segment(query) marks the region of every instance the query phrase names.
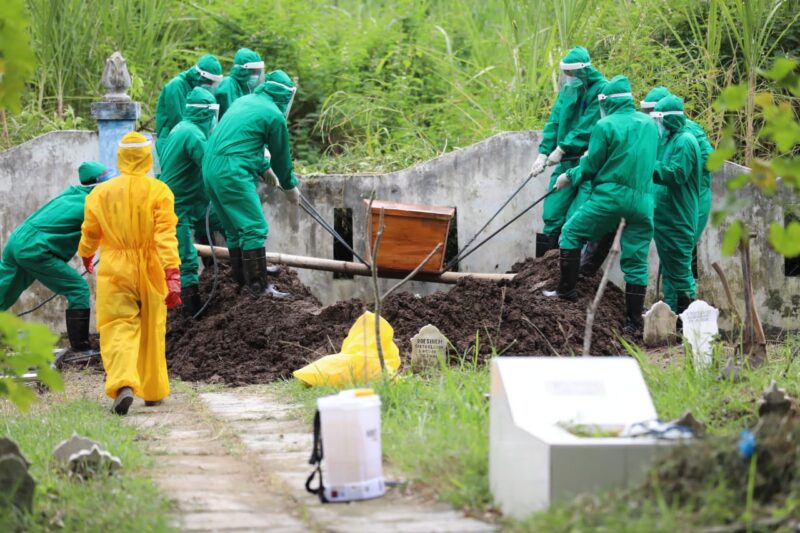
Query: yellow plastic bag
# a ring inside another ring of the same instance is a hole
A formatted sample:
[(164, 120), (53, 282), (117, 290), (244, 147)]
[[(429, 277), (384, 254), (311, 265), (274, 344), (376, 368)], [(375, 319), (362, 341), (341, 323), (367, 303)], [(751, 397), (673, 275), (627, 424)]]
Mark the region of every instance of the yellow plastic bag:
[[(380, 362), (378, 356), (375, 332), (375, 314), (370, 312), (366, 312), (355, 321), (343, 343), (340, 353), (325, 356), (294, 372), (293, 376), (309, 386), (336, 386), (368, 381), (381, 375)], [(399, 349), (393, 340), (394, 331), (387, 321), (380, 318), (380, 334), (386, 368), (390, 375), (394, 375), (400, 366)]]

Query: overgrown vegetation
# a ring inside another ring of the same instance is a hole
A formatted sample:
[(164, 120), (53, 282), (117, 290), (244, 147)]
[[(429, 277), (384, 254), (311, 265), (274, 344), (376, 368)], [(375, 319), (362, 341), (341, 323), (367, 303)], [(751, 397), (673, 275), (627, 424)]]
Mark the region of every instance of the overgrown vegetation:
[[(96, 389), (88, 393), (48, 394), (27, 413), (21, 414), (0, 404), (0, 434), (15, 439), (23, 453), (31, 463), (30, 472), (37, 484), (32, 515), (25, 515), (0, 512), (0, 531), (170, 531), (167, 519), (168, 503), (156, 489), (145, 470), (151, 461), (136, 441), (141, 438), (140, 430), (111, 414), (94, 396)], [(53, 463), (52, 452), (58, 443), (71, 437), (74, 432), (97, 441), (122, 461), (122, 469), (116, 476), (98, 477), (83, 481), (58, 472)], [(80, 375), (74, 374), (68, 377), (72, 387), (80, 387), (81, 381)]]
[[(489, 390), (489, 367), (464, 362), (456, 366), (445, 366), (428, 376), (404, 375), (390, 383), (374, 385), (383, 403), (382, 434), (384, 453), (390, 464), (408, 475), (411, 482), (427, 487), (449, 503), (475, 511), (485, 511), (493, 505), (488, 485), (488, 446), (489, 402), (483, 397)], [(793, 338), (773, 349), (769, 363), (758, 369), (746, 369), (737, 377), (719, 378), (726, 358), (721, 345), (715, 350), (713, 367), (697, 372), (681, 348), (674, 348), (657, 357), (646, 355), (634, 346), (630, 352), (640, 361), (644, 376), (660, 418), (666, 420), (677, 418), (687, 410), (706, 423), (709, 436), (703, 442), (704, 450), (735, 456), (739, 432), (756, 424), (756, 400), (774, 379), (794, 397), (800, 396), (800, 379), (793, 365), (800, 340)], [(747, 476), (741, 477), (739, 485), (720, 485), (719, 478), (725, 475), (711, 469), (704, 478), (690, 480), (698, 497), (689, 505), (673, 500), (650, 481), (647, 490), (605, 494), (583, 498), (560, 505), (525, 522), (505, 522), (507, 529), (523, 531), (586, 531), (601, 528), (610, 531), (689, 531), (703, 525), (725, 524), (741, 520), (745, 502), (739, 501), (742, 491), (746, 494)], [(303, 402), (306, 416), (310, 421), (317, 397), (332, 393), (331, 389), (307, 388), (295, 381), (274, 384), (284, 393)], [(790, 492), (769, 501), (757, 501), (751, 510), (755, 519), (794, 509), (800, 502), (800, 492)], [(662, 464), (659, 475), (665, 480), (672, 471), (669, 462)]]
[[(539, 128), (546, 118), (558, 84), (558, 61), (570, 46), (583, 43), (593, 54), (593, 63), (609, 77), (622, 72), (630, 77), (638, 96), (661, 83), (687, 99), (689, 113), (710, 128), (712, 140), (719, 138), (722, 126), (711, 105), (726, 84), (744, 82), (777, 94), (781, 90), (766, 80), (753, 80), (753, 73), (776, 57), (797, 49), (800, 42), (796, 3), (782, 0), (599, 0), (530, 0), (525, 2), (469, 0), (263, 0), (148, 0), (143, 2), (59, 0), (27, 0), (33, 15), (32, 31), (39, 66), (25, 99), (25, 115), (11, 119), (2, 145), (13, 145), (43, 130), (64, 127), (92, 127), (87, 104), (102, 93), (98, 82), (105, 58), (115, 49), (122, 50), (134, 77), (133, 97), (143, 102), (142, 128), (152, 128), (152, 112), (161, 86), (206, 51), (217, 54), (227, 70), (237, 47), (248, 46), (262, 53), (269, 68), (283, 68), (298, 78), (300, 88), (290, 121), (295, 152), (301, 171), (376, 170), (398, 168), (468, 144), (500, 131)], [(759, 113), (750, 105), (735, 126), (742, 140), (759, 125)], [(769, 153), (770, 146), (754, 145), (755, 154)]]

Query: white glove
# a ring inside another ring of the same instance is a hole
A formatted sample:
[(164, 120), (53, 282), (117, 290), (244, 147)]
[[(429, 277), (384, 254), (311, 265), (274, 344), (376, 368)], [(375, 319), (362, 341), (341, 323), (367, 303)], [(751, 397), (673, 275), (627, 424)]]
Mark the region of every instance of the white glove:
[(532, 167), (531, 175), (537, 175), (543, 172), (547, 161), (547, 156), (543, 155), (544, 154), (539, 154)]
[(563, 156), (565, 152), (558, 146), (551, 153), (547, 158), (547, 164), (551, 166), (557, 164), (561, 161)]
[(273, 170), (269, 167), (262, 175), (264, 182), (271, 187), (275, 188), (279, 187), (279, 181)]
[(565, 188), (571, 185), (571, 182), (566, 173), (561, 173), (558, 177), (553, 187), (554, 190), (560, 190)]
[(290, 189), (284, 191), (288, 200), (294, 205), (299, 205), (300, 195), (299, 186), (296, 186)]

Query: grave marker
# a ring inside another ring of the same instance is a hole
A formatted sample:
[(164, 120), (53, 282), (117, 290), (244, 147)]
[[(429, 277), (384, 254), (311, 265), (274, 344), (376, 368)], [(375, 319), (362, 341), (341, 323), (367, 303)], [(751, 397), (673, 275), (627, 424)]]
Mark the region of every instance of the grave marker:
[(445, 355), (447, 350), (448, 340), (437, 327), (429, 324), (420, 329), (420, 331), (411, 340), (412, 347), (411, 364), (412, 371), (417, 372), (427, 369), (436, 367), (438, 364), (438, 358)]
[(677, 315), (670, 308), (667, 304), (662, 301), (658, 301), (652, 305), (650, 309), (644, 314), (644, 331), (643, 335), (645, 345), (649, 347), (659, 346), (665, 344), (670, 337), (676, 335), (676, 327)]
[(713, 339), (719, 333), (718, 324), (719, 310), (701, 300), (696, 300), (680, 315), (683, 326), (683, 334), (691, 346), (695, 368), (704, 368), (710, 366), (712, 361)]

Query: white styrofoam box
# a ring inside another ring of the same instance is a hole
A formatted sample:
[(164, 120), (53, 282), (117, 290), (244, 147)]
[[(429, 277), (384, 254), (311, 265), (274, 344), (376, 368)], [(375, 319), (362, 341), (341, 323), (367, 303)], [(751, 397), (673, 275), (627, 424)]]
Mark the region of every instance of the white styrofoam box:
[(648, 437), (626, 438), (609, 438), (579, 437), (562, 428), (558, 423), (576, 423), (608, 429), (621, 429), (630, 424), (655, 419), (656, 412), (636, 359), (625, 357), (499, 357), (492, 360), (490, 422), (490, 486), (496, 502), (505, 515), (521, 518), (579, 494), (606, 488), (627, 486), (642, 479), (654, 455), (664, 442)]
[(382, 467), (381, 426), (380, 417), (380, 396), (353, 389), (317, 399), (317, 406), (319, 411), (323, 452), (324, 490), (328, 501), (345, 501), (366, 499), (382, 496), (385, 491)]

